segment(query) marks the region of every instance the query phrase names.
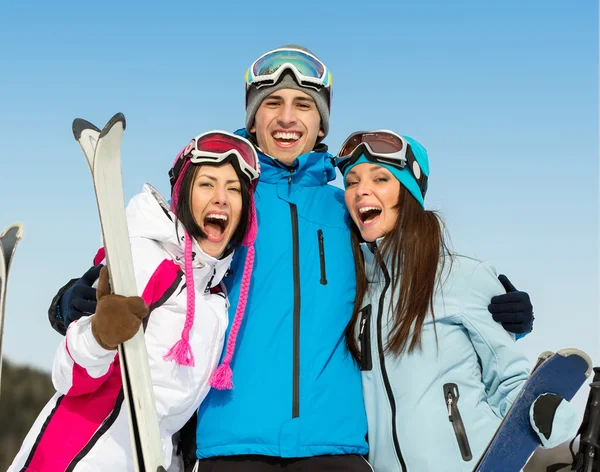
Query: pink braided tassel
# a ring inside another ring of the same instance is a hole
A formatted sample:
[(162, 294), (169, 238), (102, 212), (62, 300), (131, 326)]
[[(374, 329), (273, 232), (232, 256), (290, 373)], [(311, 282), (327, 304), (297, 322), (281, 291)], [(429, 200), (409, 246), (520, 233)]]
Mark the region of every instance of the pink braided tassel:
[(191, 367), (195, 365), (195, 361), (194, 358), (189, 341), (185, 340), (182, 338), (174, 345), (171, 348), (168, 352), (163, 358), (165, 361), (174, 360), (178, 364), (182, 366), (189, 366)]
[(243, 318), (247, 301), (255, 255), (254, 243), (257, 235), (257, 224), (256, 209), (254, 201), (254, 193), (250, 194), (250, 205), (251, 211), (249, 217), (250, 220), (246, 234), (241, 244), (248, 247), (240, 290), (240, 296), (233, 323), (228, 337), (226, 354), (221, 364), (215, 371), (211, 377), (210, 383), (212, 387), (221, 390), (233, 390), (232, 371), (230, 364), (234, 353), (236, 340)]
[(229, 335), (226, 354), (221, 364), (213, 374), (211, 378), (211, 386), (220, 390), (229, 390), (233, 389), (232, 372), (230, 365), (234, 352), (237, 335), (242, 322), (248, 295), (254, 260), (254, 247), (253, 245), (248, 248), (248, 252), (246, 258), (242, 280), (238, 305), (232, 326)]
[(216, 369), (211, 378), (211, 386), (220, 390), (233, 390), (232, 371), (229, 363), (223, 363)]
[(187, 309), (185, 323), (180, 340), (174, 345), (163, 358), (165, 360), (173, 360), (178, 364), (182, 366), (194, 366), (195, 362), (189, 339), (189, 334), (194, 320), (195, 310), (195, 290), (193, 280), (192, 253), (192, 241), (187, 231), (184, 231), (185, 238), (184, 261), (186, 281)]

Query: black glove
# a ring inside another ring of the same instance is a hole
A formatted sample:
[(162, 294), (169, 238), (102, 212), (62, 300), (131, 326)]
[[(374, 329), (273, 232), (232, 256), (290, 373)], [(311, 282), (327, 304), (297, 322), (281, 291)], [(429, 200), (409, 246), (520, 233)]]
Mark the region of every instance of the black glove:
[(96, 309), (96, 290), (92, 286), (94, 282), (98, 279), (102, 264), (90, 268), (80, 279), (73, 279), (61, 288), (53, 300), (48, 313), (49, 313), (50, 322), (55, 330), (64, 335), (70, 323), (84, 316), (88, 316), (94, 313)]
[(493, 297), (488, 308), (489, 312), (493, 315), (493, 319), (498, 322), (508, 331), (520, 335), (524, 335), (532, 331), (534, 318), (533, 313), (533, 307), (531, 303), (529, 295), (525, 292), (519, 291), (514, 287), (510, 281), (505, 275), (501, 274), (498, 278), (507, 292), (506, 294)]

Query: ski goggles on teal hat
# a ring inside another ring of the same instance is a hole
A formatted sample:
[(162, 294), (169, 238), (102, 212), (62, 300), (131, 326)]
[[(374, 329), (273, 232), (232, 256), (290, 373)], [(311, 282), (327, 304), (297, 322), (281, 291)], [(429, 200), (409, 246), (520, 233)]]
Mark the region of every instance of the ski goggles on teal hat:
[(246, 88), (252, 85), (258, 88), (265, 86), (271, 86), (277, 83), (283, 73), (287, 70), (291, 71), (294, 75), (298, 84), (304, 87), (309, 87), (319, 91), (323, 88), (327, 89), (329, 94), (329, 100), (331, 100), (331, 84), (332, 80), (331, 75), (324, 63), (320, 61), (317, 57), (307, 51), (300, 49), (289, 47), (283, 47), (268, 52), (259, 57), (246, 72)]
[(356, 165), (368, 162), (380, 165), (389, 170), (407, 189), (424, 208), (424, 199), (428, 186), (429, 166), (427, 153), (424, 147), (412, 138), (401, 136), (391, 131), (385, 130), (376, 130), (374, 131), (361, 131), (353, 133), (345, 140), (336, 158), (336, 164), (344, 176)]

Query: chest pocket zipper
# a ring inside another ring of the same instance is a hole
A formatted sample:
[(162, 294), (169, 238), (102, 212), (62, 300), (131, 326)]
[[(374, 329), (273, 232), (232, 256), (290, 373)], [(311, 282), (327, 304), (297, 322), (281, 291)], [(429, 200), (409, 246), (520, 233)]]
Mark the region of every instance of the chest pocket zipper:
[(458, 444), (463, 460), (469, 462), (472, 458), (472, 454), (464, 425), (458, 407), (459, 393), (458, 386), (453, 383), (448, 383), (443, 386), (445, 400), (448, 412), (448, 419), (452, 424)]
[(319, 251), (320, 265), (320, 283), (323, 285), (327, 285), (326, 272), (325, 261), (324, 244), (324, 240), (323, 233), (321, 229), (317, 230), (318, 236)]
[(368, 371), (372, 370), (371, 338), (370, 322), (372, 309), (371, 304), (369, 304), (362, 309), (361, 312), (359, 336), (360, 350), (360, 371)]

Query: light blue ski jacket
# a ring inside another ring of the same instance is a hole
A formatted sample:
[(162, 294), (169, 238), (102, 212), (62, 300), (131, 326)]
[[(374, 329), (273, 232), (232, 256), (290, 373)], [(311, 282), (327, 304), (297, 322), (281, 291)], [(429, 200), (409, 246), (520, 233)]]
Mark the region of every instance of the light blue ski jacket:
[[(344, 331), (352, 315), (355, 292), (355, 273), (347, 217), (342, 190), (327, 184), (336, 177), (332, 157), (327, 152), (312, 152), (300, 156), (291, 170), (259, 152), (261, 174), (255, 195), (258, 219), (258, 236), (255, 246), (255, 262), (244, 320), (239, 333), (232, 364), (234, 391), (211, 391), (199, 410), (197, 429), (197, 454), (198, 458), (251, 454), (285, 457), (302, 457), (333, 454), (367, 454), (366, 438), (367, 426), (362, 394), (360, 371), (346, 348)], [(246, 250), (235, 252), (231, 275), (225, 279), (231, 304), (229, 316), (231, 322), (236, 311)]]
[(487, 309), (490, 298), (505, 293), (493, 269), (484, 262), (460, 256), (446, 259), (444, 268), (438, 276), (439, 284), (434, 296), (435, 334), (433, 318), (427, 317), (422, 330), (422, 349), (396, 356), (383, 351), (390, 331), (390, 302), (392, 297), (387, 268), (379, 269), (370, 246), (363, 245), (369, 288), (356, 332), (362, 355), (361, 366), (364, 397), (368, 417), (369, 461), (377, 472), (466, 471), (472, 470), (528, 376), (530, 363), (517, 346), (514, 336), (493, 320)]

